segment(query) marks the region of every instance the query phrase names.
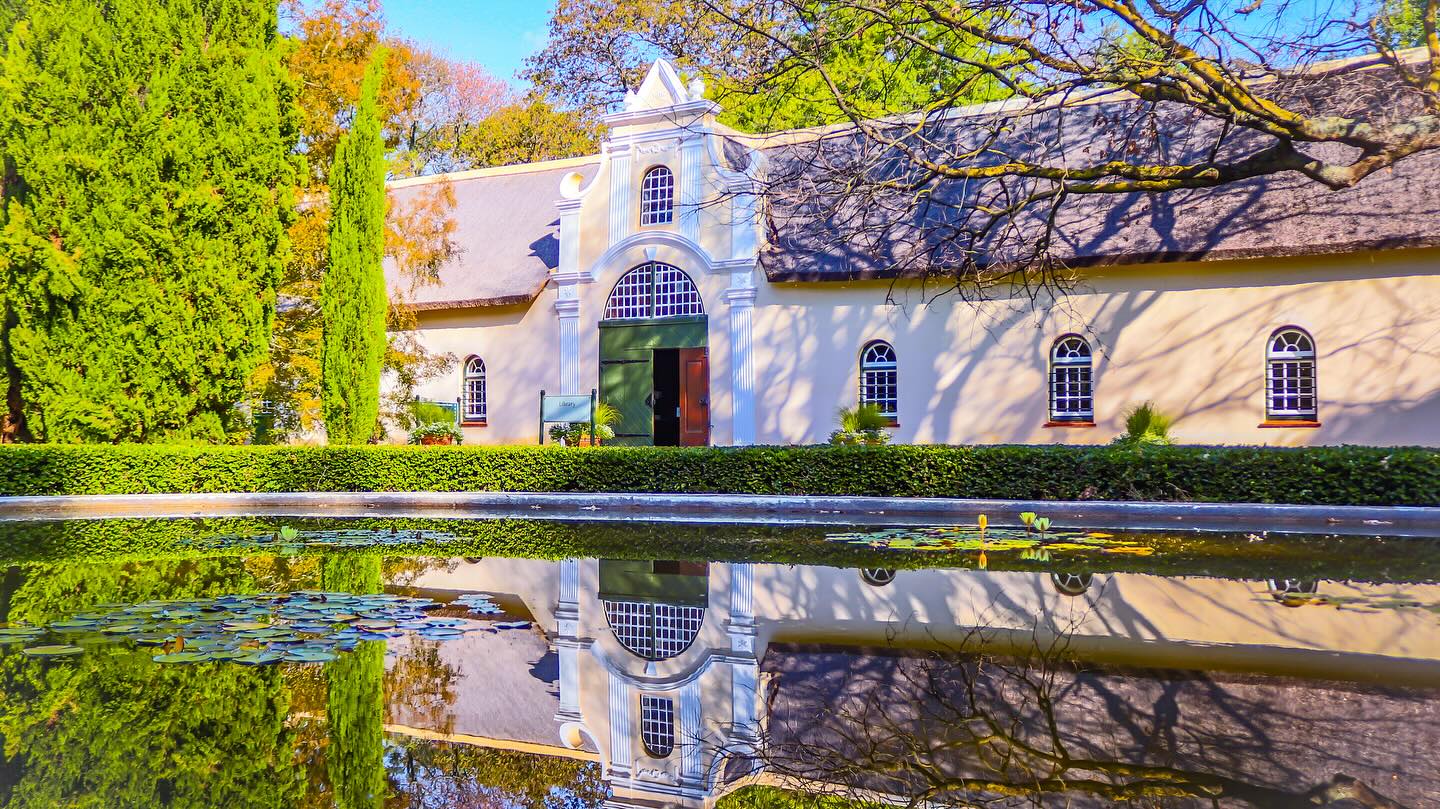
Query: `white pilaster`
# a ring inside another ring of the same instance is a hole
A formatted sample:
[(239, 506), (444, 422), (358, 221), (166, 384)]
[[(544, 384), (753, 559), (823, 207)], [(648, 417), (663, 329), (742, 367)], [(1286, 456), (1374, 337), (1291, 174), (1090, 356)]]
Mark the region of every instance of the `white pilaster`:
[(631, 731), (632, 715), (637, 708), (632, 689), (628, 683), (612, 672), (609, 681), (610, 769), (612, 777), (626, 778), (630, 773), (632, 762), (632, 744)]
[(611, 147), (609, 163), (610, 178), (609, 215), (609, 245), (614, 245), (632, 233), (632, 225), (639, 215), (632, 202), (632, 158), (629, 145), (621, 148)]
[(695, 135), (684, 139), (680, 149), (679, 216), (680, 234), (698, 244), (700, 236), (700, 217), (702, 174), (701, 168), (704, 155), (705, 143), (703, 135)]
[(580, 689), (578, 663), (581, 646), (578, 637), (578, 594), (579, 562), (575, 559), (567, 559), (559, 562), (559, 589), (555, 611), (557, 622), (557, 636), (554, 643), (559, 662), (559, 688), (560, 706), (555, 717), (560, 721), (580, 721), (579, 693)]
[(678, 733), (681, 752), (681, 784), (694, 785), (700, 783), (702, 779), (703, 745), (704, 735), (700, 689), (698, 682), (692, 681), (682, 688), (679, 695), (680, 711)]
[(731, 666), (732, 676), (732, 738), (736, 741), (752, 741), (758, 739), (759, 731), (757, 704), (758, 663), (736, 663)]
[(559, 326), (559, 344), (560, 394), (580, 394), (579, 347), (579, 326), (580, 304), (577, 284), (570, 283), (557, 286), (557, 298), (554, 304)]
[[(755, 371), (752, 347), (752, 316), (756, 291), (749, 283), (750, 272), (732, 274), (732, 285), (724, 295), (729, 307), (732, 390), (732, 445), (749, 445), (756, 442), (755, 397)], [(735, 286), (740, 282), (745, 286)]]

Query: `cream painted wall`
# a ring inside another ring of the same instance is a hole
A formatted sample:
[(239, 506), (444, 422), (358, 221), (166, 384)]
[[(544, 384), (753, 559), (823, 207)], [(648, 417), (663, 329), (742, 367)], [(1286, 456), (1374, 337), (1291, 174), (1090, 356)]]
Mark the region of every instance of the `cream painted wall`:
[[(1019, 303), (974, 308), (947, 298), (924, 303), (917, 288), (882, 283), (760, 284), (753, 317), (759, 443), (822, 443), (835, 425), (835, 411), (856, 401), (859, 348), (873, 338), (891, 341), (899, 358), (900, 422), (893, 439), (901, 443), (1106, 443), (1122, 431), (1124, 409), (1149, 399), (1177, 418), (1173, 433), (1183, 443), (1440, 445), (1440, 251), (1400, 251), (1324, 258), (1113, 267), (1094, 273), (1083, 290), (1041, 312)], [(530, 306), (421, 314), (420, 340), (429, 348), (458, 358), (452, 372), (421, 387), (421, 397), (452, 401), (460, 391), (460, 363), (472, 353), (487, 363), (490, 417), (487, 427), (465, 429), (467, 444), (533, 444), (538, 392), (559, 390), (558, 325), (552, 289)], [(622, 273), (650, 256), (686, 269), (701, 291), (710, 324), (712, 443), (729, 444), (732, 437), (728, 274), (703, 271), (699, 257), (672, 245), (635, 245), (619, 252), (593, 283), (580, 284), (580, 362), (582, 390), (598, 386), (598, 327), (607, 296)], [(1303, 326), (1317, 339), (1321, 428), (1262, 428), (1264, 343), (1275, 327)], [(1096, 428), (1047, 428), (1047, 352), (1055, 336), (1082, 332), (1095, 347)]]
[[(758, 440), (762, 443), (821, 442), (834, 427), (835, 411), (856, 401), (860, 347), (872, 339), (890, 340), (898, 355), (900, 400), (895, 441), (906, 443), (1106, 443), (1123, 431), (1123, 410), (1149, 399), (1178, 419), (1172, 434), (1181, 442), (1249, 444), (1440, 444), (1440, 251), (1397, 251), (1337, 257), (1114, 267), (1091, 273), (1084, 290), (1038, 312), (1021, 303), (974, 307), (945, 298), (925, 304), (917, 287), (882, 283), (761, 285), (755, 311)], [(1274, 328), (1296, 324), (1312, 332), (1319, 349), (1320, 428), (1262, 429), (1264, 345)], [(1083, 333), (1095, 349), (1096, 428), (1047, 428), (1047, 351), (1055, 338), (1070, 331)]]
[[(487, 425), (463, 428), (465, 444), (536, 444), (538, 437), (538, 397), (541, 390), (558, 391), (558, 328), (553, 308), (538, 302), (533, 305), (419, 313), (417, 339), (431, 352), (452, 355), (455, 361), (448, 372), (421, 384), (416, 391), (420, 399), (453, 402), (460, 396), (464, 361), (471, 355), (481, 356), (487, 368)], [(396, 436), (391, 439), (403, 442), (404, 436)]]

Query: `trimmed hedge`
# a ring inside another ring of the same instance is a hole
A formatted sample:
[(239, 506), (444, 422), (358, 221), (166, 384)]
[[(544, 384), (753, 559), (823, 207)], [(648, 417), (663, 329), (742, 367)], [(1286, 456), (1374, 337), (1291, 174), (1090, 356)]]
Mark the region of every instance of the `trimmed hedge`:
[(349, 491), (533, 491), (859, 495), (974, 498), (1187, 501), (1378, 505), (1435, 505), (1440, 502), (1440, 450), (1425, 448), (1321, 447), (1316, 448), (1049, 446), (828, 446), (711, 448), (416, 447), (402, 446), (328, 447), (180, 447), (137, 445), (13, 445), (0, 448), (0, 495)]

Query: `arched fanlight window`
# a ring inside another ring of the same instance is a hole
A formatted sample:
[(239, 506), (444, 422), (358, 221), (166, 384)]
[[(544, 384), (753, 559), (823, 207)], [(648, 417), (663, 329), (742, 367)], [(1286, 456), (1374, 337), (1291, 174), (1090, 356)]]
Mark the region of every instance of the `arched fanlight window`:
[(862, 581), (871, 586), (882, 587), (887, 585), (894, 581), (896, 573), (893, 569), (867, 568), (860, 571)]
[(604, 319), (612, 320), (663, 318), (704, 315), (703, 304), (695, 284), (683, 271), (671, 265), (652, 261), (633, 268), (620, 278), (608, 298), (604, 312)]
[(472, 356), (465, 362), (462, 388), (463, 422), (485, 421), (487, 417), (486, 372), (483, 360), (477, 356)]
[(668, 224), (673, 221), (674, 193), (674, 176), (666, 166), (657, 166), (648, 170), (642, 177), (640, 203), (640, 222), (641, 226)]
[(1314, 421), (1318, 414), (1316, 375), (1316, 355), (1315, 344), (1310, 334), (1302, 329), (1294, 327), (1285, 327), (1272, 334), (1267, 346), (1266, 365), (1266, 420), (1289, 421)]
[(641, 739), (645, 751), (651, 758), (664, 758), (669, 756), (674, 749), (675, 729), (675, 716), (673, 699), (641, 694)]
[(665, 660), (681, 654), (692, 644), (704, 621), (705, 606), (611, 599), (602, 599), (607, 621), (616, 638), (625, 649), (647, 660)]
[(1049, 409), (1050, 420), (1054, 422), (1089, 422), (1094, 420), (1092, 353), (1087, 341), (1077, 335), (1066, 335), (1057, 339), (1052, 347), (1050, 360)]
[(1062, 595), (1069, 597), (1075, 597), (1085, 594), (1093, 584), (1093, 575), (1089, 573), (1051, 573), (1050, 577), (1053, 588)]
[(898, 364), (896, 354), (892, 346), (885, 341), (872, 341), (863, 348), (861, 354), (859, 388), (859, 401), (861, 405), (874, 404), (882, 414), (894, 420), (898, 415)]

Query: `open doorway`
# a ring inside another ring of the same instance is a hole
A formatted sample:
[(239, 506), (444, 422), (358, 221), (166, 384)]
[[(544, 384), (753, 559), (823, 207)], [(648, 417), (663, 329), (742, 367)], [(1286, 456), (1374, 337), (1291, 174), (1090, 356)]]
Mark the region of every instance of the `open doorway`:
[(659, 446), (703, 446), (709, 443), (709, 377), (707, 351), (702, 348), (684, 348), (680, 349), (655, 349), (652, 354), (653, 391), (652, 396), (654, 445)]
[(655, 446), (680, 446), (681, 398), (680, 349), (655, 349), (653, 353), (653, 406), (654, 419), (653, 435)]

